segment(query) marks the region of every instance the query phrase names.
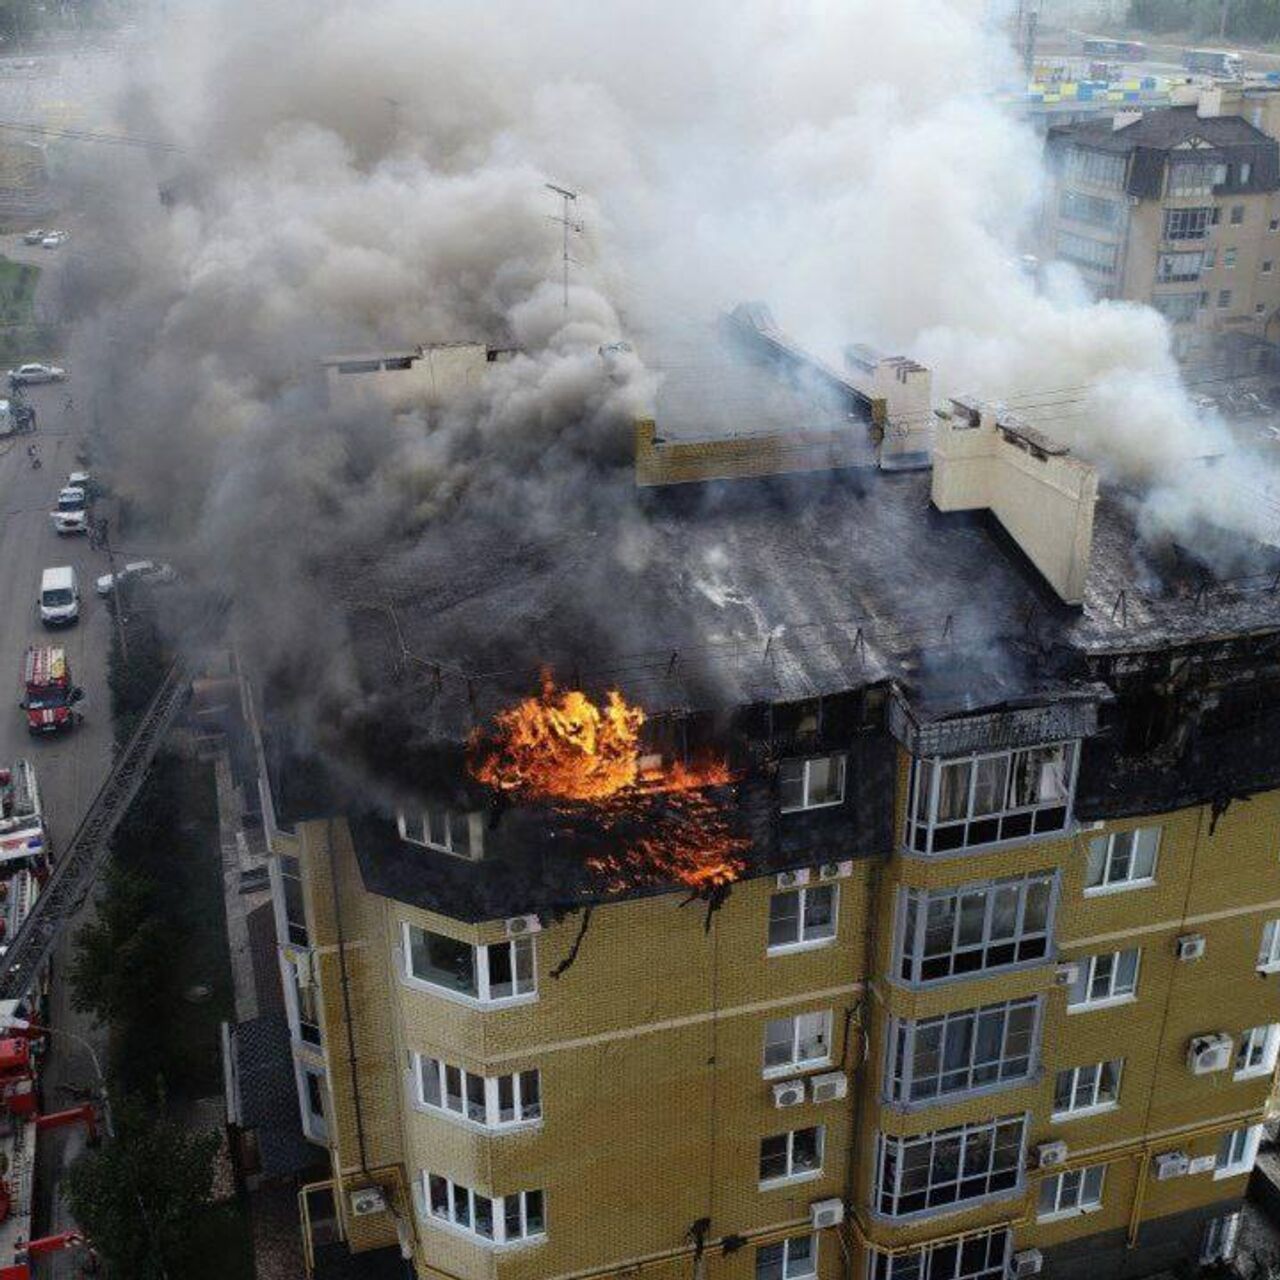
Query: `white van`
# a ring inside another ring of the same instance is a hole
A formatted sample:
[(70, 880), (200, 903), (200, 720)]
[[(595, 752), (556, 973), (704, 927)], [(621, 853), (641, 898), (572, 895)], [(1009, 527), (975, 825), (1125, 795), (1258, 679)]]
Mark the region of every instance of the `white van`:
[(45, 568), (42, 575), (39, 603), (40, 619), (46, 627), (71, 624), (78, 620), (80, 597), (77, 574), (72, 566)]

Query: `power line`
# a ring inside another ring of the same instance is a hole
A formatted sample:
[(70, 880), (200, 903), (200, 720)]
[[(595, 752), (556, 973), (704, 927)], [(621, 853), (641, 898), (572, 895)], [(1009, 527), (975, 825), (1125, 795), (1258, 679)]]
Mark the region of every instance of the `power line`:
[(181, 153), (185, 149), (177, 144), (156, 139), (124, 134), (117, 134), (85, 129), (59, 128), (28, 122), (0, 120), (0, 129), (41, 137), (110, 145), (119, 145)]

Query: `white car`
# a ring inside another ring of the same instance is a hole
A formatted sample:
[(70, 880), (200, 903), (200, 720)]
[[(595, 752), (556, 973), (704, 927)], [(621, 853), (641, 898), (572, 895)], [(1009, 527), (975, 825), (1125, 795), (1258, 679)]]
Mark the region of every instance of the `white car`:
[(23, 234), (23, 243), (30, 246), (40, 245), (48, 234), (52, 234), (48, 230), (40, 228), (34, 228)]
[(65, 233), (57, 232), (52, 232), (44, 237), (40, 242), (43, 248), (48, 249), (54, 249), (60, 246), (66, 239)]
[(65, 380), (67, 376), (66, 371), (60, 367), (34, 362), (21, 365), (7, 373), (11, 385), (22, 385), (57, 382)]
[(117, 580), (121, 582), (141, 581), (151, 585), (166, 584), (175, 581), (178, 575), (174, 568), (166, 563), (144, 560), (126, 563), (115, 575), (107, 574), (96, 579), (96, 594), (106, 597), (113, 592)]
[(87, 495), (83, 489), (75, 487), (66, 487), (60, 490), (57, 509), (52, 512), (50, 517), (55, 533), (62, 534), (87, 533), (88, 527)]

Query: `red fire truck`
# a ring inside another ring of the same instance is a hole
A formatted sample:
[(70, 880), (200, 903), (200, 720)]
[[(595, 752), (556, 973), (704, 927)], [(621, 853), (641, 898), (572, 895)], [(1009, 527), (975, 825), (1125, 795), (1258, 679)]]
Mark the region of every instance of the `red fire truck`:
[[(46, 871), (49, 848), (35, 772), (29, 761), (19, 758), (10, 768), (0, 766), (0, 874), (7, 874), (15, 864), (40, 872)], [(0, 882), (0, 904), (4, 901), (3, 882)]]
[(26, 709), (28, 729), (33, 734), (56, 732), (74, 727), (83, 717), (75, 705), (83, 698), (83, 691), (73, 685), (64, 649), (32, 645), (27, 649), (24, 662), (24, 695), (21, 705)]

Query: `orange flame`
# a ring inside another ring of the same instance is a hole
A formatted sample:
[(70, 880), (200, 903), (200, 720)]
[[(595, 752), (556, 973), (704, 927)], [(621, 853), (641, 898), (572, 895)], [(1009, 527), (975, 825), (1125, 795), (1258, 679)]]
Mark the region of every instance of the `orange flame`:
[(621, 838), (619, 847), (587, 859), (615, 890), (637, 884), (677, 881), (702, 892), (729, 883), (741, 876), (749, 841), (733, 833), (725, 809), (702, 793), (703, 788), (727, 785), (733, 778), (725, 761), (694, 765), (678, 762), (642, 770), (640, 730), (647, 718), (642, 708), (627, 703), (619, 691), (610, 691), (600, 706), (579, 690), (558, 691), (549, 675), (544, 675), (541, 693), (497, 714), (492, 732), (472, 736), (469, 769), (478, 780), (512, 796), (565, 808), (591, 805), (602, 829), (612, 834), (641, 825), (645, 834)]

